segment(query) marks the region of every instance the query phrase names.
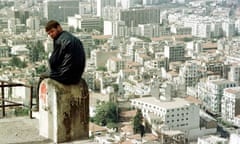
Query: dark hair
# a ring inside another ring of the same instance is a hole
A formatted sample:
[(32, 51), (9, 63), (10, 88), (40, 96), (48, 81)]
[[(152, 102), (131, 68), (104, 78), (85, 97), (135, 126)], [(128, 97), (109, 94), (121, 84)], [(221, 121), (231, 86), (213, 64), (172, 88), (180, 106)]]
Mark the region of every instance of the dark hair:
[(46, 25), (45, 28), (46, 32), (53, 28), (58, 28), (56, 27), (60, 26), (59, 22), (58, 22), (54, 20), (50, 20)]

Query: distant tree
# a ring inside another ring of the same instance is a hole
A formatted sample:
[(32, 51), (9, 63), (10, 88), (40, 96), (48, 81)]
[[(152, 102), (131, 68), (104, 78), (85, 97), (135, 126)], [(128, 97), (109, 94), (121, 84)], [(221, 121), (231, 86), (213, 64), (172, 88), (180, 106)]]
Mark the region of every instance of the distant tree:
[(98, 67), (96, 70), (99, 71), (107, 71), (107, 68), (103, 66)]
[(142, 113), (140, 109), (138, 109), (136, 114), (133, 119), (133, 130), (135, 134), (137, 133), (141, 133), (142, 131), (141, 132), (142, 128), (142, 120), (143, 118)]
[(193, 38), (184, 37), (183, 40), (185, 42), (189, 42), (193, 40)]
[(27, 44), (27, 49), (29, 49), (29, 58), (31, 62), (36, 62), (41, 60), (46, 59), (46, 54), (44, 50), (44, 47), (41, 41), (37, 41), (37, 42), (32, 43), (28, 45)]
[(110, 128), (114, 128), (118, 129), (118, 124), (116, 123), (107, 123), (107, 127)]
[(111, 102), (106, 102), (108, 103), (102, 103), (98, 105), (97, 106), (96, 110), (96, 114), (94, 118), (92, 119), (94, 119), (94, 123), (104, 126), (105, 126), (110, 123), (117, 123), (118, 121), (118, 115), (117, 106), (116, 104)]
[(39, 74), (43, 73), (47, 71), (47, 67), (44, 65), (40, 65), (40, 66), (36, 68), (36, 73)]
[(118, 92), (119, 86), (118, 88), (118, 84), (112, 84), (112, 86), (114, 90), (114, 92)]
[(21, 59), (16, 56), (13, 56), (11, 60), (10, 59), (10, 64), (11, 66), (15, 66), (21, 68), (25, 68), (27, 66), (26, 62), (22, 61), (21, 60)]
[(0, 60), (0, 67), (3, 67), (4, 66), (2, 62)]
[(143, 36), (135, 36), (140, 39), (141, 39), (146, 42), (151, 42), (151, 38)]

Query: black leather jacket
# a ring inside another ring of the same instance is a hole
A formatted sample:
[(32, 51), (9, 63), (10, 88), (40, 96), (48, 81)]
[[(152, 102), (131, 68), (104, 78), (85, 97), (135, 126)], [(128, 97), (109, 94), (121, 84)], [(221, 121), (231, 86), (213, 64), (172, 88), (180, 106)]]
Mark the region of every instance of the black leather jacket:
[(84, 71), (85, 65), (85, 54), (83, 46), (81, 41), (70, 33), (65, 31), (64, 31), (60, 33), (58, 37), (54, 39), (54, 48), (51, 56), (49, 60), (50, 70), (50, 78), (51, 78), (61, 83), (66, 84), (75, 84), (79, 82)]

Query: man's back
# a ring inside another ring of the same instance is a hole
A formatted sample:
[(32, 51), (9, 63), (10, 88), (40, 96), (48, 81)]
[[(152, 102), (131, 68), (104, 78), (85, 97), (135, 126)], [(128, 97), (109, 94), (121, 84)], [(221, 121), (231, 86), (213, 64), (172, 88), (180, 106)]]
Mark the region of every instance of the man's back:
[(77, 38), (68, 32), (64, 31), (59, 34), (59, 36), (55, 39), (54, 40), (54, 49), (52, 54), (49, 60), (50, 68), (50, 78), (51, 78), (64, 84), (75, 84), (79, 82), (84, 71), (85, 65), (85, 54), (83, 46), (81, 41)]

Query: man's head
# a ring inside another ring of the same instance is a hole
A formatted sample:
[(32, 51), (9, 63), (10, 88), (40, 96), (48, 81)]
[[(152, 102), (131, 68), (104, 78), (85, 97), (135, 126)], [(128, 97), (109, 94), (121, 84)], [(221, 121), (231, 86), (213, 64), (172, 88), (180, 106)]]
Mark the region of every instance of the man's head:
[(49, 36), (54, 39), (62, 32), (62, 28), (60, 24), (58, 24), (60, 23), (54, 20), (51, 20), (46, 24), (45, 29)]

